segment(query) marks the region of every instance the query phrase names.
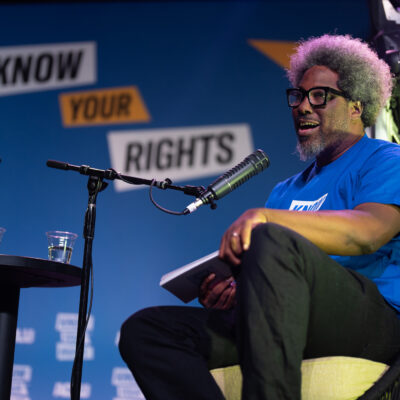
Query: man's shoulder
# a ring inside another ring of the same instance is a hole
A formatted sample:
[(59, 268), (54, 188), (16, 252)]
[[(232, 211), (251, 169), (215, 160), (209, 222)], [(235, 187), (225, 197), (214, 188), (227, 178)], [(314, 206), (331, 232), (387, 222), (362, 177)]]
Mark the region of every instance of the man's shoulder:
[[(334, 164), (328, 171), (334, 174), (338, 173), (337, 171), (347, 170), (350, 173), (360, 172), (366, 169), (376, 168), (377, 164), (387, 165), (393, 165), (393, 160), (400, 167), (400, 155), (400, 145), (398, 144), (379, 139), (373, 139), (365, 136), (356, 146), (348, 157), (340, 158)], [(317, 169), (314, 161), (303, 170), (278, 183), (273, 190), (280, 191), (296, 186), (301, 186), (307, 183), (313, 176), (320, 175), (325, 169)], [(354, 167), (349, 169), (349, 164)]]
[(386, 154), (396, 156), (400, 156), (400, 146), (399, 144), (380, 139), (367, 138), (364, 142), (364, 148), (366, 152), (372, 155), (382, 155)]
[(357, 142), (352, 146), (338, 158), (321, 170), (327, 170), (333, 173), (336, 171), (340, 173), (348, 173), (352, 174), (370, 169), (370, 167), (376, 168), (380, 163), (384, 164), (386, 162), (400, 161), (400, 145), (387, 141), (379, 139), (371, 138), (365, 135), (362, 139)]
[(358, 167), (359, 173), (362, 174), (371, 170), (381, 171), (387, 169), (395, 170), (400, 168), (400, 145), (395, 143), (379, 139), (375, 139), (367, 138), (362, 146), (357, 153), (355, 163)]

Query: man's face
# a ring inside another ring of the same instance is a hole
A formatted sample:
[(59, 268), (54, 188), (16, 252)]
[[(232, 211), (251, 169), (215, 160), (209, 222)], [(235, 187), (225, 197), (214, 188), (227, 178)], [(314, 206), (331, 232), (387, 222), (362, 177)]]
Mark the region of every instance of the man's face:
[[(341, 143), (345, 137), (349, 134), (350, 118), (350, 111), (348, 101), (341, 96), (337, 96), (329, 93), (326, 105), (321, 108), (311, 106), (307, 97), (304, 98), (301, 104), (297, 107), (292, 109), (292, 113), (298, 140), (297, 149), (302, 160), (317, 156), (323, 152), (330, 152), (335, 153), (336, 149), (341, 147)], [(337, 73), (324, 66), (313, 66), (305, 72), (298, 86), (306, 90), (319, 86), (324, 86), (339, 90), (337, 84), (339, 77)]]

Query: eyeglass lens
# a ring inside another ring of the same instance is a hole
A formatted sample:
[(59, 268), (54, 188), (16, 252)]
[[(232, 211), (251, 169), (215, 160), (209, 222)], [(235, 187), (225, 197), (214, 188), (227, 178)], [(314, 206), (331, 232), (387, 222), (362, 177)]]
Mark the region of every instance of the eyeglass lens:
[(290, 106), (298, 106), (303, 100), (307, 93), (308, 93), (308, 98), (311, 104), (315, 106), (322, 105), (325, 103), (326, 98), (326, 94), (327, 94), (325, 90), (320, 88), (315, 88), (317, 89), (312, 89), (308, 92), (294, 89), (290, 91), (288, 97), (289, 102)]

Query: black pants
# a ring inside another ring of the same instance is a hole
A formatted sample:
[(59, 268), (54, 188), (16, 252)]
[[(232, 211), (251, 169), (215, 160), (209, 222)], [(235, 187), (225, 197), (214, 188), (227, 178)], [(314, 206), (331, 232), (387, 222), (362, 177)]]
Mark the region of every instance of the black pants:
[(400, 323), (395, 311), (385, 302), (373, 282), (353, 271), (343, 268), (310, 242), (293, 231), (274, 224), (262, 224), (253, 230), (250, 250), (244, 253), (238, 280), (237, 305), (233, 311), (220, 311), (191, 307), (154, 307), (137, 312), (124, 323), (121, 330), (120, 351), (147, 400), (216, 400), (224, 398), (208, 371), (208, 369), (240, 363), (243, 375), (243, 400), (299, 400), (301, 388), (300, 366), (302, 359), (337, 355), (359, 357), (389, 364), (400, 348)]

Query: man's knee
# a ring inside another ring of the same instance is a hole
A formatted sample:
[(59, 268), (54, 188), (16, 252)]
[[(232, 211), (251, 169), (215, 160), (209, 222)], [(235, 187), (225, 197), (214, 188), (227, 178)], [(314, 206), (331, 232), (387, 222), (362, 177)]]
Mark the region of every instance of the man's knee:
[[(304, 273), (303, 269), (304, 267), (303, 259), (302, 242), (308, 242), (306, 239), (294, 231), (280, 225), (272, 223), (264, 223), (256, 226), (252, 232), (250, 248), (244, 253), (242, 261), (242, 271), (246, 271), (245, 275), (257, 276), (258, 272), (254, 275), (252, 271), (262, 271), (262, 274), (277, 274), (281, 271), (294, 270)], [(270, 267), (274, 264), (274, 268)]]
[(137, 346), (141, 346), (141, 342), (146, 336), (146, 331), (149, 320), (154, 311), (152, 307), (150, 307), (139, 311), (130, 316), (121, 326), (120, 332), (119, 345), (118, 343), (120, 354), (124, 360), (128, 354), (132, 354), (133, 349)]
[(293, 242), (293, 239), (298, 239), (303, 237), (292, 230), (285, 227), (281, 225), (273, 223), (265, 223), (257, 225), (252, 231), (251, 240), (251, 245), (250, 249), (255, 248), (260, 248), (264, 249), (266, 246), (273, 245), (283, 246), (287, 243)]

